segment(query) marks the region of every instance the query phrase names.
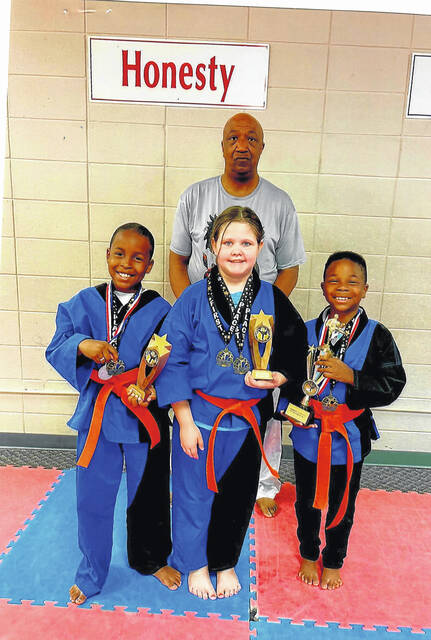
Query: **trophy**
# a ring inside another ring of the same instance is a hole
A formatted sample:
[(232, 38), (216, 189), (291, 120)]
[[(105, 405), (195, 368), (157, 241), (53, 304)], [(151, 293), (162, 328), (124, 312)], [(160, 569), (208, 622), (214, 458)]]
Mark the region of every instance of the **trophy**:
[[(254, 380), (272, 380), (272, 372), (267, 369), (271, 352), (274, 321), (272, 316), (264, 314), (263, 310), (260, 310), (259, 314), (251, 314), (249, 324), (249, 340), (251, 355), (254, 367), (251, 373)], [(263, 350), (260, 345), (264, 345)]]
[[(282, 415), (304, 426), (309, 425), (314, 418), (312, 409), (309, 405), (311, 398), (318, 394), (320, 384), (324, 379), (324, 375), (315, 368), (316, 362), (322, 352), (322, 348), (311, 345), (308, 351), (306, 366), (307, 370), (307, 377), (302, 386), (302, 390), (305, 395), (299, 406), (289, 403)], [(327, 351), (329, 345), (324, 345)]]
[[(282, 415), (304, 426), (308, 426), (313, 418), (313, 408), (309, 406), (311, 398), (317, 395), (321, 384), (325, 379), (324, 374), (316, 369), (316, 361), (320, 358), (324, 359), (332, 356), (333, 354), (330, 344), (333, 338), (338, 334), (345, 334), (344, 326), (338, 319), (338, 314), (332, 318), (325, 320), (325, 325), (327, 333), (325, 337), (326, 342), (319, 346), (309, 346), (306, 365), (307, 373), (307, 377), (302, 386), (302, 390), (305, 394), (299, 406), (289, 403), (285, 411), (281, 412)], [(331, 391), (329, 395), (322, 399), (322, 404), (324, 409), (331, 411), (335, 410), (338, 406), (338, 402)]]
[(167, 334), (160, 336), (154, 333), (142, 357), (138, 372), (136, 384), (131, 384), (127, 389), (128, 396), (145, 401), (149, 388), (163, 369), (171, 352), (172, 346), (166, 339)]

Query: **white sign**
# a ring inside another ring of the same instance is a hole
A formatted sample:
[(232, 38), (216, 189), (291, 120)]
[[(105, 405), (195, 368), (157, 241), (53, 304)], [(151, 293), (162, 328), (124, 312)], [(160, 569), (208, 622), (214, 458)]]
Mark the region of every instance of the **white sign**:
[(262, 109), (266, 108), (268, 76), (269, 44), (255, 44), (109, 38), (90, 36), (89, 41), (89, 85), (90, 101), (154, 103), (166, 105), (209, 106)]
[(431, 118), (431, 53), (413, 53), (412, 56), (409, 93), (407, 104), (407, 112), (405, 116), (415, 118)]

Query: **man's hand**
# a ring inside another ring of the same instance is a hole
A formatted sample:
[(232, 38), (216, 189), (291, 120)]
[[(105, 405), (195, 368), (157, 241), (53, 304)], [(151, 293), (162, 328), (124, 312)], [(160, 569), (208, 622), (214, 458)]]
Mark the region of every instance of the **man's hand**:
[(329, 378), (338, 381), (353, 385), (354, 381), (354, 374), (352, 369), (340, 359), (333, 356), (332, 356), (322, 358), (321, 356), (316, 362), (316, 368), (325, 378)]
[(84, 339), (78, 346), (78, 352), (97, 363), (98, 364), (104, 364), (112, 360), (117, 362), (118, 358), (118, 353), (116, 349), (106, 341), (102, 341), (91, 339)]

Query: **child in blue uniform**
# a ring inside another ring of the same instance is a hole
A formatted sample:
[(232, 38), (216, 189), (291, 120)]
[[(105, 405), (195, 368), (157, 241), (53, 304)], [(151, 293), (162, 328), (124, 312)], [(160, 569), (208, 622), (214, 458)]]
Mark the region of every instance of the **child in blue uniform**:
[[(235, 569), (256, 496), (261, 454), (261, 432), (272, 413), (270, 390), (286, 383), (290, 393), (299, 398), (301, 382), (305, 372), (306, 338), (304, 323), (289, 301), (275, 286), (260, 280), (254, 267), (263, 243), (263, 228), (255, 213), (246, 207), (230, 207), (216, 218), (212, 226), (211, 245), (217, 261), (207, 278), (188, 287), (177, 301), (165, 320), (161, 330), (172, 344), (171, 357), (155, 384), (160, 406), (172, 405), (175, 415), (172, 449), (173, 519), (173, 544), (172, 565), (188, 576), (189, 591), (202, 599), (233, 596), (241, 589)], [(274, 324), (269, 369), (273, 375), (268, 381), (254, 380), (250, 372), (253, 367), (249, 343), (250, 314), (273, 316)], [(223, 487), (232, 486), (232, 478), (237, 478), (235, 503)], [(217, 572), (217, 586), (215, 591), (210, 578), (209, 571)]]
[[(129, 565), (144, 574), (152, 574), (171, 590), (180, 585), (180, 574), (166, 564), (171, 548), (169, 502), (169, 420), (165, 410), (160, 410), (151, 393), (144, 399), (129, 399), (127, 389), (136, 379), (141, 356), (153, 333), (157, 331), (170, 308), (168, 303), (154, 291), (143, 289), (141, 282), (153, 265), (154, 238), (148, 229), (137, 223), (126, 223), (114, 232), (107, 253), (107, 261), (111, 282), (82, 290), (70, 300), (58, 306), (56, 332), (46, 352), (48, 361), (80, 394), (76, 410), (68, 424), (78, 430), (77, 451), (77, 502), (79, 546), (83, 556), (70, 591), (70, 600), (78, 605), (102, 590), (111, 560), (114, 509), (125, 458), (127, 473), (127, 537)], [(158, 468), (157, 483), (148, 490), (144, 490), (144, 477)], [(149, 451), (149, 444), (157, 446)]]
[[(404, 387), (406, 379), (399, 352), (391, 334), (382, 324), (369, 319), (360, 304), (368, 289), (366, 263), (362, 256), (350, 251), (333, 253), (326, 261), (321, 287), (328, 305), (318, 318), (306, 323), (309, 345), (324, 346), (328, 333), (328, 323), (334, 327), (330, 340), (332, 356), (321, 352), (316, 368), (322, 375), (318, 393), (311, 401), (315, 419), (313, 425), (304, 427), (295, 422), (291, 434), (293, 443), (296, 480), (296, 509), (301, 560), (299, 576), (305, 584), (319, 586), (319, 570), (317, 562), (319, 557), (321, 510), (328, 504), (326, 523), (326, 545), (322, 552), (323, 567), (320, 584), (323, 589), (336, 589), (342, 585), (340, 570), (347, 552), (348, 540), (352, 524), (364, 457), (370, 452), (371, 440), (377, 439), (378, 435), (370, 408), (388, 405), (398, 397)], [(278, 409), (283, 413), (289, 400), (285, 397), (280, 399)]]

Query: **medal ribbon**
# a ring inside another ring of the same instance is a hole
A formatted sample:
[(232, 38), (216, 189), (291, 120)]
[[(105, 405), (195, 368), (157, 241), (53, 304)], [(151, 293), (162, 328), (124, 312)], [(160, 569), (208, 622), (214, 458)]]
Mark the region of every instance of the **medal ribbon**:
[[(238, 310), (243, 298), (244, 298), (245, 309), (241, 329), (239, 325), (239, 321), (234, 325), (235, 333), (235, 339), (240, 356), (241, 356), (245, 338), (248, 328), (252, 302), (252, 275), (250, 275), (245, 286), (239, 303), (238, 304)], [(217, 278), (223, 293), (227, 301), (232, 315), (234, 319), (232, 323), (233, 325), (234, 323), (236, 311), (232, 298), (220, 273), (218, 273)]]
[(353, 455), (346, 428), (345, 423), (359, 416), (365, 409), (352, 410), (345, 404), (341, 404), (332, 412), (325, 411), (320, 402), (312, 398), (310, 402), (313, 409), (315, 417), (321, 419), (321, 433), (319, 437), (317, 464), (317, 473), (316, 486), (313, 507), (319, 509), (324, 509), (328, 503), (329, 490), (331, 467), (332, 433), (336, 430), (345, 440), (347, 448), (347, 473), (346, 484), (342, 500), (338, 510), (334, 518), (327, 529), (333, 528), (339, 524), (343, 518), (347, 508), (349, 496), (349, 486), (353, 468)]
[(112, 328), (112, 282), (109, 282), (107, 287), (106, 300), (106, 312), (107, 334), (107, 342), (111, 343), (121, 335), (125, 328), (126, 322), (138, 304), (143, 291), (141, 286), (139, 289), (129, 302), (129, 307), (123, 319), (114, 332)]
[(160, 440), (160, 431), (156, 421), (148, 409), (140, 406), (134, 407), (129, 403), (127, 393), (127, 386), (133, 383), (136, 384), (138, 368), (134, 368), (122, 374), (113, 377), (107, 380), (101, 380), (98, 376), (97, 371), (93, 369), (90, 376), (93, 381), (103, 385), (96, 398), (91, 423), (84, 447), (78, 460), (77, 465), (87, 468), (95, 451), (100, 434), (104, 412), (109, 395), (113, 392), (119, 397), (123, 403), (142, 423), (146, 429), (150, 437), (150, 448), (152, 449)]
[(218, 489), (215, 475), (214, 462), (214, 450), (216, 433), (220, 422), (223, 416), (229, 413), (245, 418), (251, 426), (257, 439), (263, 458), (272, 475), (277, 478), (280, 477), (278, 473), (269, 463), (264, 450), (260, 432), (256, 417), (251, 408), (259, 402), (260, 398), (247, 400), (229, 399), (221, 398), (209, 395), (199, 390), (195, 390), (195, 393), (222, 410), (218, 415), (211, 430), (208, 446), (208, 450), (206, 464), (206, 476), (208, 489), (218, 493)]
[[(340, 351), (338, 357), (343, 360), (346, 351), (357, 329), (362, 311), (360, 308), (355, 317), (347, 323), (346, 328), (351, 322), (352, 324), (347, 341), (343, 342), (341, 346)], [(327, 336), (328, 327), (325, 323), (326, 323), (327, 315), (325, 321), (322, 327), (319, 338), (318, 345), (321, 346), (325, 344), (326, 334)], [(325, 378), (319, 386), (319, 390), (318, 395), (320, 395), (330, 382), (331, 384), (331, 390), (335, 386), (335, 382), (329, 378)]]
[(223, 341), (227, 347), (230, 342), (233, 334), (235, 337), (235, 341), (240, 355), (241, 355), (248, 326), (251, 311), (252, 295), (252, 288), (253, 280), (252, 275), (249, 276), (236, 309), (235, 308), (229, 292), (220, 274), (218, 272), (217, 279), (226, 298), (233, 318), (228, 330), (224, 329), (222, 322), (214, 301), (214, 296), (210, 276), (207, 280), (207, 294), (209, 303), (216, 326)]

